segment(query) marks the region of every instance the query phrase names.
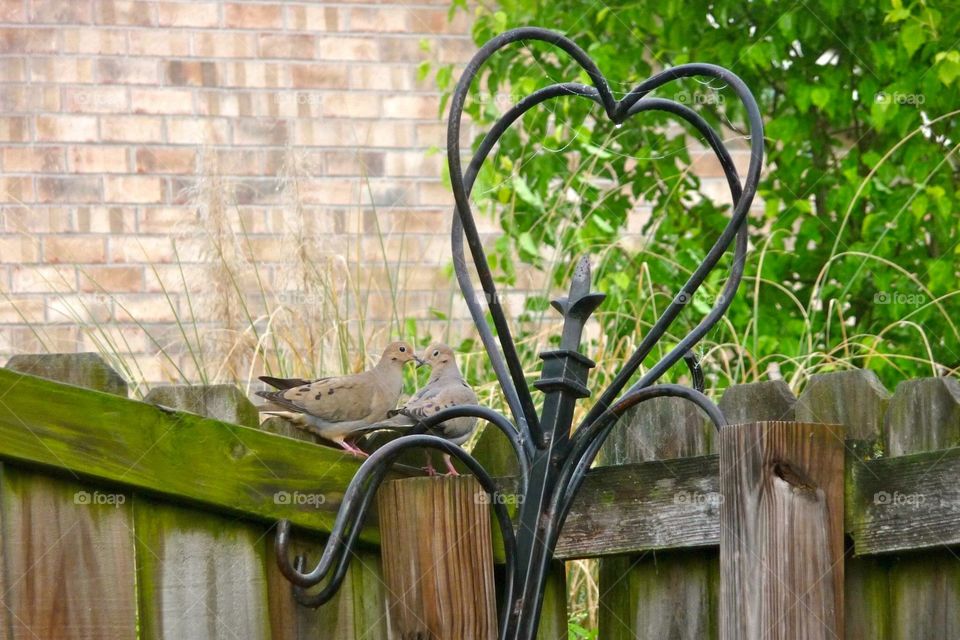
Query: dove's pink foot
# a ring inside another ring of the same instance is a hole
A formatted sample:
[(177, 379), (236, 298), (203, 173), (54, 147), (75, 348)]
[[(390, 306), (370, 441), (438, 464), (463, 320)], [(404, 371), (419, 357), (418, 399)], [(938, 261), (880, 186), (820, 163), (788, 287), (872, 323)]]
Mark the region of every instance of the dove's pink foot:
[(455, 467), (452, 462), (450, 454), (444, 454), (444, 461), (447, 469), (450, 475), (454, 476), (458, 476), (460, 475)]
[(345, 441), (342, 441), (338, 443), (345, 450), (355, 456), (365, 458), (370, 455), (360, 449)]
[(436, 469), (433, 466), (431, 457), (429, 451), (425, 451), (427, 465), (424, 468), (429, 477), (433, 477), (437, 475)]

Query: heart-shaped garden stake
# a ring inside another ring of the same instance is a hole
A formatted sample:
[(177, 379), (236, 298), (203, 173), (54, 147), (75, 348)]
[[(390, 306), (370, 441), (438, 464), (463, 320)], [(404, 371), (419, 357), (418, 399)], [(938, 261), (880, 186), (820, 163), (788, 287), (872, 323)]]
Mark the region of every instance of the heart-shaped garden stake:
[[(482, 406), (462, 406), (440, 412), (420, 425), (423, 430), (457, 416), (476, 416), (506, 433), (519, 462), (519, 525), (515, 530), (502, 500), (489, 500), (502, 534), (506, 559), (499, 619), (501, 640), (531, 640), (536, 636), (548, 568), (561, 529), (586, 472), (619, 417), (632, 406), (657, 397), (679, 397), (697, 404), (718, 427), (725, 423), (722, 413), (702, 392), (698, 366), (689, 351), (725, 313), (742, 278), (747, 244), (746, 217), (757, 189), (763, 158), (762, 118), (751, 92), (735, 74), (715, 65), (695, 63), (666, 69), (637, 85), (619, 101), (615, 99), (604, 76), (581, 48), (561, 34), (538, 28), (523, 28), (505, 32), (486, 43), (467, 65), (452, 96), (448, 125), (448, 162), (456, 207), (453, 220), (452, 249), (457, 279), (501, 387), (513, 420)], [(469, 195), (481, 166), (504, 132), (527, 111), (552, 98), (573, 95), (597, 102), (610, 120), (619, 124), (644, 111), (664, 111), (683, 119), (699, 133), (717, 156), (727, 178), (733, 205), (730, 220), (702, 261), (571, 435), (575, 400), (588, 397), (587, 375), (594, 363), (578, 351), (584, 324), (605, 296), (590, 292), (590, 267), (586, 257), (575, 268), (569, 295), (552, 303), (565, 319), (559, 348), (540, 354), (544, 362), (540, 378), (532, 385), (545, 394), (542, 411), (537, 413), (471, 210)], [(281, 570), (293, 583), (298, 601), (314, 607), (330, 599), (342, 582), (365, 515), (378, 486), (401, 452), (413, 447), (439, 449), (460, 459), (492, 496), (498, 486), (474, 458), (446, 440), (423, 432), (399, 437), (368, 457), (349, 485), (320, 561), (311, 571), (305, 571), (302, 556), (292, 565), (289, 559), (290, 522), (282, 521), (278, 527), (277, 550)], [(487, 59), (509, 43), (532, 40), (544, 41), (566, 52), (584, 69), (592, 84), (558, 83), (536, 91), (509, 109), (483, 138), (465, 173), (461, 165), (460, 133), (463, 110), (472, 83)], [(674, 101), (647, 95), (675, 79), (701, 76), (720, 80), (734, 91), (746, 111), (750, 145), (750, 164), (742, 187), (730, 154), (716, 131), (691, 108)], [(727, 250), (734, 243), (732, 270), (714, 308), (669, 353), (646, 370), (626, 392), (621, 392)], [(654, 384), (669, 368), (685, 357), (694, 372), (694, 388), (673, 384)], [(478, 297), (470, 277), (464, 249), (465, 239), (484, 294)], [(303, 591), (328, 579), (321, 592), (309, 596)], [(484, 316), (488, 311), (494, 324), (492, 330)]]

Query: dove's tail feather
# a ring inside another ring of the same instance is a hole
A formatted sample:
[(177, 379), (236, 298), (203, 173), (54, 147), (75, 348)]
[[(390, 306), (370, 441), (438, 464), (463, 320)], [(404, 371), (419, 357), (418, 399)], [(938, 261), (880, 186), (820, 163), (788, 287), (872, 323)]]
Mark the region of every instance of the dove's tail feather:
[(257, 407), (260, 412), (269, 411), (281, 411), (303, 413), (301, 409), (282, 396), (283, 391), (257, 391), (255, 394), (269, 401)]
[(277, 389), (285, 390), (309, 384), (312, 381), (298, 378), (280, 378), (268, 376), (260, 376), (259, 380)]
[(283, 418), (301, 428), (306, 428), (307, 425), (304, 414), (296, 413), (282, 407), (268, 407), (267, 405), (258, 406), (259, 411), (267, 416), (275, 416)]
[(257, 405), (257, 408), (260, 413), (268, 413), (287, 414), (292, 413), (290, 408), (275, 403), (270, 402)]

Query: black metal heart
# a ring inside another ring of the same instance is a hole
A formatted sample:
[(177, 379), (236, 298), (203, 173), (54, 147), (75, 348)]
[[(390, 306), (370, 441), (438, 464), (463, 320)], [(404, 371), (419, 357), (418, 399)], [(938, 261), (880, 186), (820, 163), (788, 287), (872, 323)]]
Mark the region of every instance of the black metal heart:
[[(599, 103), (613, 123), (622, 123), (635, 114), (653, 110), (667, 111), (682, 118), (695, 127), (711, 146), (726, 174), (734, 206), (731, 218), (702, 263), (689, 279), (588, 414), (582, 425), (590, 423), (610, 406), (656, 343), (665, 333), (736, 237), (734, 264), (719, 301), (703, 320), (633, 386), (630, 391), (649, 386), (682, 357), (721, 317), (729, 305), (742, 277), (747, 244), (746, 216), (757, 190), (763, 155), (763, 126), (759, 110), (753, 96), (740, 78), (724, 68), (708, 64), (685, 64), (663, 71), (640, 83), (620, 101), (615, 100), (603, 75), (587, 54), (564, 35), (540, 28), (528, 27), (505, 32), (485, 44), (467, 65), (453, 93), (448, 121), (448, 164), (456, 206), (452, 234), (454, 265), (459, 283), (514, 418), (522, 430), (525, 424), (535, 438), (542, 434), (513, 340), (473, 217), (469, 196), (476, 177), (487, 156), (506, 130), (528, 110), (549, 99), (567, 95), (581, 96)], [(466, 171), (462, 172), (459, 141), (463, 111), (471, 83), (487, 59), (504, 46), (522, 40), (539, 40), (556, 46), (570, 55), (586, 72), (593, 85), (562, 83), (549, 86), (523, 99), (503, 115), (485, 136)], [(688, 107), (670, 100), (645, 97), (654, 90), (674, 79), (704, 75), (721, 80), (733, 88), (747, 111), (752, 156), (743, 188), (732, 160), (721, 139), (708, 123)], [(465, 236), (499, 340), (500, 348), (487, 324), (467, 268), (463, 244)]]

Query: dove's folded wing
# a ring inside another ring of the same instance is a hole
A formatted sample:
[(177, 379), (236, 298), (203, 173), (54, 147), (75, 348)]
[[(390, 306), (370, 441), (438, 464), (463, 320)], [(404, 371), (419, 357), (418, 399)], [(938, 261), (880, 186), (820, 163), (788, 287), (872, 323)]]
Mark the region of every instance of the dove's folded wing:
[(258, 392), (258, 394), (275, 404), (297, 412), (306, 413), (331, 423), (349, 422), (363, 419), (370, 415), (375, 397), (378, 391), (365, 384), (362, 375), (321, 379), (311, 383), (276, 392)]
[(428, 396), (419, 399), (415, 398), (406, 404), (399, 412), (419, 421), (431, 416), (442, 410), (456, 406), (470, 404), (476, 404), (477, 400), (474, 392), (464, 382), (437, 387)]

